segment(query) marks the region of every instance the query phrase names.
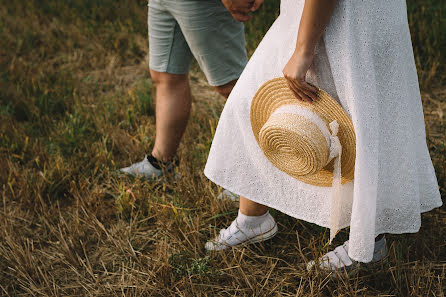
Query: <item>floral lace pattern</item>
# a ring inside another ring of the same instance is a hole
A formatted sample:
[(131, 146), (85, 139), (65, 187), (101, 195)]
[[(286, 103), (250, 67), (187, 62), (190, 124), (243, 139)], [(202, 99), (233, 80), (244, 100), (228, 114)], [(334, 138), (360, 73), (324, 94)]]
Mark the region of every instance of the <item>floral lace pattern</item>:
[[(355, 0), (339, 0), (328, 26), (316, 49), (315, 59), (306, 79), (326, 91), (341, 104), (352, 119), (356, 135), (356, 160), (354, 181), (341, 186), (341, 227), (350, 226), (349, 256), (356, 261), (369, 262), (373, 256), (375, 236), (382, 233), (402, 233), (418, 231), (421, 223), (420, 213), (442, 205), (438, 185), (426, 143), (424, 119), (404, 0), (379, 0), (375, 1)], [(281, 14), (267, 33), (252, 57), (231, 94), (221, 115), (205, 169), (206, 176), (219, 185), (247, 198), (279, 210), (291, 216), (326, 227), (330, 225), (331, 188), (308, 185), (289, 176), (272, 165), (260, 149), (252, 133), (250, 121), (250, 103), (255, 92), (265, 81), (282, 75), (281, 71), (294, 50), (304, 0), (281, 0)]]

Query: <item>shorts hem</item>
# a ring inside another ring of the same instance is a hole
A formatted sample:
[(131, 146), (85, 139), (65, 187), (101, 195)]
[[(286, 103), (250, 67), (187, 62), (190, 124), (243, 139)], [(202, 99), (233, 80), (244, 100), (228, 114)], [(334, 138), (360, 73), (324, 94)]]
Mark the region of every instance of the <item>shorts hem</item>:
[(216, 80), (208, 79), (208, 83), (210, 86), (217, 87), (222, 86), (232, 81), (240, 78), (241, 74), (244, 71), (239, 71), (241, 72), (233, 73), (221, 79)]
[(178, 68), (172, 68), (168, 67), (156, 66), (149, 65), (149, 68), (152, 70), (163, 73), (178, 74), (187, 74), (189, 73), (189, 69), (186, 70)]

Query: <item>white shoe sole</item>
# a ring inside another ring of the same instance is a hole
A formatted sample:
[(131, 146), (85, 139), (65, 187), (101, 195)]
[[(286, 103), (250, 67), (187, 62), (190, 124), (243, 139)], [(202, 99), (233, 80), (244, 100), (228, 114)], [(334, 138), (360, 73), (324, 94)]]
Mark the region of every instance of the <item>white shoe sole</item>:
[(272, 229), (266, 232), (249, 239), (237, 245), (250, 244), (252, 244), (262, 242), (268, 240), (272, 238), (276, 235), (278, 230), (277, 223), (275, 223)]
[(336, 279), (338, 275), (341, 275), (346, 272), (348, 276), (350, 276), (360, 269), (375, 269), (382, 265), (385, 265), (388, 261), (389, 253), (386, 247), (386, 255), (379, 260), (373, 262), (365, 263), (356, 262), (350, 266), (346, 266), (335, 269), (331, 269), (327, 268), (317, 267), (315, 260), (311, 260), (307, 265), (306, 268), (308, 272), (312, 272), (317, 270), (326, 274), (330, 274), (330, 276)]
[[(144, 174), (138, 173), (131, 173), (125, 170), (128, 168), (122, 168), (117, 170), (118, 173), (130, 177), (144, 180), (151, 181), (155, 181), (159, 180), (163, 177), (166, 176), (163, 172), (155, 174), (155, 173), (150, 176), (150, 177)], [(174, 174), (173, 178), (175, 182), (179, 181), (182, 177), (180, 173), (172, 173)]]

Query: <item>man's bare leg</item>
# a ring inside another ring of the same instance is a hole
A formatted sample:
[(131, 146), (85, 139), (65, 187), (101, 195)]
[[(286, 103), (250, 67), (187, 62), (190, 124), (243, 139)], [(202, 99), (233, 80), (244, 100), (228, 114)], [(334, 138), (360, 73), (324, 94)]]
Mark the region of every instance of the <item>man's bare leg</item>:
[(176, 74), (164, 73), (150, 70), (152, 79), (156, 84), (156, 134), (155, 143), (151, 154), (157, 159), (164, 162), (168, 161), (174, 156), (186, 128), (189, 117), (191, 105), (191, 100), (189, 80), (187, 74)]
[[(153, 157), (161, 161), (166, 162), (172, 159), (176, 153), (178, 147), (187, 125), (189, 117), (191, 105), (191, 100), (189, 80), (187, 74), (182, 75), (158, 72), (150, 69), (152, 79), (156, 84), (156, 134), (155, 143), (152, 152)], [(215, 87), (220, 94), (227, 98), (235, 84), (236, 80), (227, 84)]]
[(238, 80), (234, 80), (224, 85), (220, 86), (216, 86), (214, 87), (216, 91), (220, 93), (223, 97), (228, 98), (237, 81)]

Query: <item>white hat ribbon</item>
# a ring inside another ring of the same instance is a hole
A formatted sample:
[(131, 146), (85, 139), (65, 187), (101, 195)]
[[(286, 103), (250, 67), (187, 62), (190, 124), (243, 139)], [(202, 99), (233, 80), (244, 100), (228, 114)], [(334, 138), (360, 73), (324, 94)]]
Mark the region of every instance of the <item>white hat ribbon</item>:
[(324, 136), (329, 147), (329, 155), (326, 164), (327, 164), (334, 159), (334, 166), (331, 199), (331, 210), (329, 227), (330, 231), (330, 244), (341, 228), (340, 223), (341, 213), (342, 209), (341, 196), (341, 164), (342, 146), (337, 134), (338, 134), (339, 126), (338, 122), (335, 120), (329, 123), (330, 132), (327, 127), (326, 122), (315, 113), (307, 108), (295, 105), (283, 105), (274, 111), (271, 116), (276, 114), (287, 113), (302, 116), (310, 120), (315, 124), (316, 124)]
[(331, 132), (330, 141), (330, 151), (329, 162), (334, 158), (333, 182), (332, 183), (331, 210), (330, 219), (330, 238), (329, 243), (331, 244), (332, 241), (341, 228), (340, 224), (341, 210), (341, 169), (341, 164), (342, 146), (339, 139), (337, 135), (339, 128), (339, 123), (335, 120), (329, 124)]

